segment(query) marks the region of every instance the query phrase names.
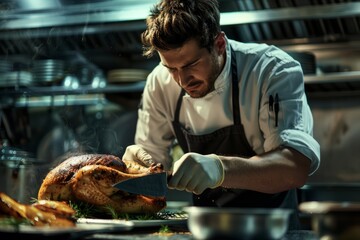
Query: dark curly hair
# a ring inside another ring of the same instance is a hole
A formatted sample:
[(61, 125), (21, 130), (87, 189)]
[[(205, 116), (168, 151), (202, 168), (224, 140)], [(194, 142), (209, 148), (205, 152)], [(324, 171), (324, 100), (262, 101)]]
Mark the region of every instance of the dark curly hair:
[(150, 57), (158, 50), (168, 50), (181, 47), (186, 41), (195, 38), (198, 42), (200, 47), (206, 48), (211, 51), (213, 41), (220, 31), (220, 14), (217, 0), (162, 0), (150, 10), (150, 14), (146, 20), (147, 28), (141, 35), (141, 39), (144, 47), (143, 56)]

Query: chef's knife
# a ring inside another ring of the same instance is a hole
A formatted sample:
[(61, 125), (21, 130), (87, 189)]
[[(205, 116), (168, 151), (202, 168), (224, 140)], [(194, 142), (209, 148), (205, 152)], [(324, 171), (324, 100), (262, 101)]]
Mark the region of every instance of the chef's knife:
[(134, 178), (129, 179), (115, 184), (113, 186), (123, 191), (131, 193), (156, 197), (161, 197), (166, 195), (167, 185), (167, 176), (166, 172), (160, 172), (162, 173), (157, 173), (149, 174), (145, 176)]

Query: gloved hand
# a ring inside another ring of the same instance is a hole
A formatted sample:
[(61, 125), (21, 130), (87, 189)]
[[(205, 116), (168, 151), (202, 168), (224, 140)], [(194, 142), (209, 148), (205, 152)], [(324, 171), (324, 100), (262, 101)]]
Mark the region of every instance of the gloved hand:
[(153, 161), (151, 156), (141, 147), (138, 145), (131, 145), (127, 147), (122, 159), (136, 162), (143, 166), (148, 167), (149, 167), (154, 164), (154, 161)]
[(195, 153), (185, 153), (180, 159), (175, 162), (173, 172), (168, 184), (169, 189), (185, 190), (196, 194), (200, 194), (207, 188), (215, 188), (221, 185), (224, 179), (224, 168), (222, 163), (220, 159), (214, 154), (207, 155), (203, 155)]

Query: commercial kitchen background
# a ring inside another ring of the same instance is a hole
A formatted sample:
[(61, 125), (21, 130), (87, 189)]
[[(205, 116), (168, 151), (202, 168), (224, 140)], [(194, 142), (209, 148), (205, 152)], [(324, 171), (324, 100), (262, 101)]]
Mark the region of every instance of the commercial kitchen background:
[[(0, 145), (1, 149), (0, 172), (0, 189), (22, 202), (28, 202), (31, 197), (35, 197), (42, 178), (52, 166), (69, 154), (81, 152), (106, 153), (122, 156), (126, 146), (133, 143), (137, 114), (137, 108), (148, 72), (158, 63), (158, 58), (146, 59), (141, 55), (140, 33), (145, 29), (144, 20), (150, 8), (157, 1), (149, 0), (54, 0), (50, 1), (30, 0), (0, 0)], [(311, 200), (333, 200), (360, 201), (360, 0), (219, 0), (221, 8), (221, 24), (228, 37), (245, 42), (262, 42), (275, 45), (287, 51), (302, 63), (305, 74), (305, 87), (314, 118), (314, 135), (321, 145), (321, 166), (300, 191), (300, 201)], [(189, 194), (169, 190), (168, 199), (190, 201)], [(178, 155), (178, 148), (174, 146), (174, 156)]]

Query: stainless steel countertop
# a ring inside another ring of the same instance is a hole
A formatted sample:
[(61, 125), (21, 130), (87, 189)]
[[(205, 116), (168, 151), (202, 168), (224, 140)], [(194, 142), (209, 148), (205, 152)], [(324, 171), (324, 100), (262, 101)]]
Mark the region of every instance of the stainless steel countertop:
[[(152, 239), (171, 240), (177, 239), (178, 240), (189, 240), (196, 239), (188, 232), (182, 232), (169, 234), (163, 233), (165, 234), (155, 233), (137, 233), (134, 230), (132, 234), (96, 234), (85, 238), (82, 240), (97, 240), (101, 239), (118, 240), (131, 239), (131, 240), (135, 239), (148, 240)], [(296, 231), (290, 231), (280, 240), (317, 240), (321, 239), (312, 231), (306, 230), (298, 230)]]

